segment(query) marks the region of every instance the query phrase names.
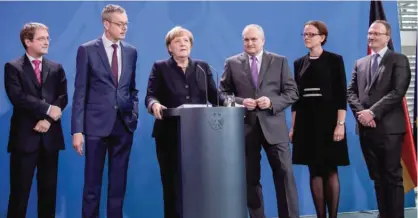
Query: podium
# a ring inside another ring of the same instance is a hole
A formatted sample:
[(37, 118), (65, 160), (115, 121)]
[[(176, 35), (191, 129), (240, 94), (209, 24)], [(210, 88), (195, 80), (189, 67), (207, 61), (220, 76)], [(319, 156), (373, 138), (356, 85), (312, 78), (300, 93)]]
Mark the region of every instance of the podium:
[(244, 119), (245, 109), (236, 107), (195, 107), (191, 108), (180, 108), (164, 109), (163, 116), (178, 119), (179, 149), (178, 153), (179, 157), (179, 174), (180, 194), (178, 208), (182, 218), (240, 218), (247, 217), (246, 194), (245, 157)]

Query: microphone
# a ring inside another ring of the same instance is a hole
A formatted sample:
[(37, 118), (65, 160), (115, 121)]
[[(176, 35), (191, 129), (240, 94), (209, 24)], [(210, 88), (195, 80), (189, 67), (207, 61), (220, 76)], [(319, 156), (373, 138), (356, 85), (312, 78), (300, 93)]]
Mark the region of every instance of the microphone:
[(208, 95), (207, 80), (207, 74), (205, 70), (198, 64), (197, 63), (197, 67), (201, 69), (203, 71), (205, 80), (205, 88), (206, 102), (206, 106), (209, 107), (208, 104)]
[[(219, 84), (219, 80), (218, 73), (214, 67), (212, 67), (209, 63), (208, 65), (216, 74), (216, 83), (215, 85), (217, 92), (219, 92), (219, 86), (218, 88)], [(220, 106), (219, 103), (219, 97), (220, 93), (218, 93), (217, 94), (217, 104), (218, 108)]]

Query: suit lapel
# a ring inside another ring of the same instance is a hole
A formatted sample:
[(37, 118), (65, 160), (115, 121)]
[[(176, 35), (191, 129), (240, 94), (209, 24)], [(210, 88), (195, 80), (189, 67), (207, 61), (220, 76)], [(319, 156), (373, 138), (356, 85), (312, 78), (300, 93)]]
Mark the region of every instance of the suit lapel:
[(38, 81), (37, 80), (36, 75), (28, 57), (25, 55), (24, 54), (23, 67), (24, 73), (28, 75), (37, 88), (39, 88), (41, 87)]
[[(390, 54), (391, 51), (388, 49), (385, 54), (382, 58), (379, 65), (378, 64), (378, 68), (375, 74), (371, 79), (371, 83), (369, 87), (369, 89), (371, 88), (376, 81), (380, 74), (384, 70), (385, 66), (384, 68), (385, 62), (386, 62), (388, 58), (387, 58)], [(368, 66), (370, 67), (370, 63)]]
[(48, 76), (49, 72), (49, 67), (47, 62), (45, 58), (43, 58), (42, 65), (42, 70), (41, 74), (42, 80), (42, 84), (44, 84)]
[(268, 52), (264, 51), (263, 53), (261, 67), (260, 66), (260, 71), (258, 77), (258, 86), (256, 87), (260, 87), (260, 86), (267, 71), (269, 66), (272, 59), (271, 55)]
[(121, 50), (121, 73), (119, 81), (120, 84), (123, 80), (122, 80), (127, 73), (125, 72), (127, 60), (128, 55), (127, 55), (128, 53), (125, 47), (123, 42), (121, 40), (120, 44)]
[(244, 73), (248, 80), (248, 81), (252, 86), (252, 87), (256, 88), (256, 87), (252, 78), (250, 67), (248, 55), (244, 53), (242, 53), (241, 57), (240, 55), (240, 60), (244, 69)]
[(363, 80), (366, 80), (366, 91), (367, 93), (370, 89), (371, 85), (371, 76), (370, 78), (371, 72), (371, 56), (369, 55), (368, 57), (367, 55), (365, 70), (366, 73), (361, 75)]
[(109, 62), (104, 46), (103, 42), (101, 38), (99, 38), (96, 43), (97, 50), (100, 57), (102, 61), (104, 66), (108, 72), (108, 75), (113, 82), (113, 84), (116, 84), (116, 82), (112, 74), (112, 71)]

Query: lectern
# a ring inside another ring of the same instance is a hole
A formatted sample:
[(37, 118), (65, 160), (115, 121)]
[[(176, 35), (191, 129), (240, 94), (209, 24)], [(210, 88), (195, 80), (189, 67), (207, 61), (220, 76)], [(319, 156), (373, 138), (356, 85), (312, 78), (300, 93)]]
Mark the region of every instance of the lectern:
[(180, 197), (178, 207), (183, 218), (247, 218), (246, 195), (245, 158), (244, 125), (244, 119), (245, 109), (238, 107), (192, 107), (190, 108), (179, 108), (167, 109), (163, 111), (163, 116), (178, 119), (179, 149), (178, 153), (179, 157), (180, 187)]

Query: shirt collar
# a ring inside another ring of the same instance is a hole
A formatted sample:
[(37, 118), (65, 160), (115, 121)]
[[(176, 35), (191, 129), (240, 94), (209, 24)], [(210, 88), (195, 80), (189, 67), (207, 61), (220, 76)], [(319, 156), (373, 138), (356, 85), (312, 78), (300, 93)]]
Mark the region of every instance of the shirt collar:
[[(112, 47), (113, 44), (116, 44), (114, 43), (105, 36), (105, 34), (102, 35), (102, 40), (105, 47)], [(120, 41), (119, 39), (116, 43), (118, 46), (119, 49), (120, 47)]]
[[(262, 58), (263, 52), (263, 50), (262, 50), (257, 54), (254, 56), (256, 57), (258, 62), (260, 62)], [(251, 59), (252, 56), (248, 54), (249, 58)]]
[(42, 56), (39, 58), (35, 58), (31, 56), (27, 53), (26, 54), (26, 55), (31, 63), (32, 63), (33, 60), (39, 60), (42, 64), (43, 57)]
[[(388, 49), (388, 48), (386, 45), (384, 48), (377, 52), (381, 58), (383, 57)], [(373, 55), (377, 53), (373, 51), (372, 51), (372, 54), (370, 55)]]

